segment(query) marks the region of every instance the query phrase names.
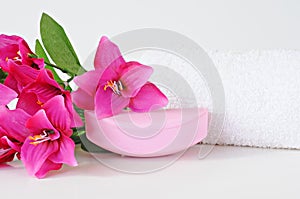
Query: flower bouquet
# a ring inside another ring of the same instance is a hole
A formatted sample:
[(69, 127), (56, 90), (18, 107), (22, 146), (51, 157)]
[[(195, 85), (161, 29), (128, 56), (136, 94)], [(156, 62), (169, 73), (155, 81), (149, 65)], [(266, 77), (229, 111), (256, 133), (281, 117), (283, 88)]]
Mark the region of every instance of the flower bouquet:
[[(162, 108), (167, 106), (168, 98), (155, 84), (149, 81), (153, 68), (134, 61), (126, 62), (122, 56), (118, 47), (105, 36), (101, 38), (96, 53), (94, 61), (94, 70), (88, 71), (82, 66), (63, 28), (53, 19), (48, 15), (44, 13), (41, 19), (40, 26), (41, 40), (36, 40), (34, 53), (22, 37), (16, 36), (0, 35), (0, 163), (7, 163), (17, 158), (22, 161), (29, 174), (43, 179), (49, 171), (60, 169), (64, 163), (71, 166), (76, 166), (77, 162), (74, 156), (75, 144), (80, 144), (79, 136), (87, 132), (91, 132), (87, 136), (96, 144), (113, 152), (140, 157), (167, 155), (182, 150), (179, 145), (164, 152), (152, 155), (142, 155), (154, 150), (147, 142), (135, 142), (120, 135), (120, 130), (113, 121), (117, 118), (124, 119), (128, 114), (132, 117), (144, 118), (151, 111), (159, 117), (163, 112), (169, 119), (166, 123), (163, 137), (149, 142), (165, 144), (175, 139), (176, 134), (172, 134), (173, 130), (179, 128), (177, 118), (178, 112), (173, 110), (164, 112)], [(199, 136), (191, 143), (184, 146), (190, 146), (197, 143), (206, 136), (207, 126), (207, 112), (204, 108), (201, 112), (202, 122)], [(125, 144), (126, 150), (119, 147), (112, 140)], [(142, 118), (139, 123), (146, 122)], [(71, 86), (73, 82), (77, 86)]]

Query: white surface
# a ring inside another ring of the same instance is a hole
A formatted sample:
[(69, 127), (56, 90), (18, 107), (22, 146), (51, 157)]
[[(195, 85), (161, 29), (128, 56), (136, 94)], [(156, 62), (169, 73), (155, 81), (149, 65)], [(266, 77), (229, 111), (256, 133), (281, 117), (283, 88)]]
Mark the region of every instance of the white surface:
[(206, 49), (233, 50), (277, 48), (300, 49), (300, 28), (299, 24), (300, 14), (300, 1), (296, 0), (204, 0), (187, 0), (183, 1), (165, 0), (153, 0), (149, 1), (131, 0), (122, 1), (116, 0), (101, 0), (97, 1), (93, 0), (76, 1), (60, 0), (43, 1), (29, 0), (5, 1), (1, 0), (1, 5), (2, 9), (0, 13), (0, 22), (1, 32), (9, 34), (15, 33), (23, 35), (32, 46), (35, 39), (40, 36), (38, 35), (39, 27), (39, 20), (42, 12), (47, 12), (63, 25), (67, 31), (83, 63), (91, 51), (95, 49), (99, 40), (101, 35), (113, 36), (122, 32), (144, 27), (163, 28), (173, 30), (183, 34), (194, 40)]
[[(199, 198), (297, 198), (299, 185), (300, 171), (300, 151), (286, 150), (276, 150), (266, 149), (216, 146), (212, 152), (205, 159), (199, 160), (197, 157), (199, 145), (188, 150), (183, 157), (170, 166), (160, 171), (147, 174), (131, 174), (121, 173), (106, 167), (101, 164), (90, 155), (84, 152), (77, 151), (77, 158), (79, 162), (79, 166), (75, 168), (65, 167), (61, 170), (57, 172), (52, 172), (46, 179), (40, 180), (31, 177), (27, 175), (26, 171), (18, 161), (13, 163), (18, 168), (10, 168), (2, 166), (0, 170), (1, 182), (1, 198), (19, 198), (21, 197), (35, 199), (36, 198), (50, 199), (63, 197), (76, 199), (77, 198), (193, 198), (192, 197)], [(119, 155), (113, 159), (123, 159)], [(151, 159), (154, 161), (161, 161), (158, 159)]]

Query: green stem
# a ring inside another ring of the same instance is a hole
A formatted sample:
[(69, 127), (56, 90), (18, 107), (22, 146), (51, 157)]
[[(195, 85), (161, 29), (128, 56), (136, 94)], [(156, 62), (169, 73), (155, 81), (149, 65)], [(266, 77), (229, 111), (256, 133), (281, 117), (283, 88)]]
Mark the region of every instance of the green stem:
[(85, 128), (77, 128), (79, 129), (73, 128), (73, 132), (72, 137), (74, 138), (79, 137), (84, 134), (86, 133), (86, 132)]
[(71, 78), (67, 80), (67, 83), (70, 83), (75, 77), (76, 76), (71, 76)]
[(72, 79), (73, 77), (74, 79), (74, 75), (69, 73), (69, 72), (59, 67), (58, 66), (45, 61), (44, 62), (45, 64), (57, 69), (63, 71), (61, 72), (66, 73), (70, 75)]

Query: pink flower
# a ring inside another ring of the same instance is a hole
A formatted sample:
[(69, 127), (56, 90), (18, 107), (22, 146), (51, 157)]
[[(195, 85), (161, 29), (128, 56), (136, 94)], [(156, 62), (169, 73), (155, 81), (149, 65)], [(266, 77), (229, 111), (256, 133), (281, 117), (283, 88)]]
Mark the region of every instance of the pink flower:
[(7, 67), (7, 61), (10, 59), (19, 59), (20, 55), (19, 50), (19, 41), (23, 38), (17, 37), (19, 36), (14, 36), (0, 35), (0, 67), (5, 70)]
[(31, 83), (35, 81), (38, 76), (39, 72), (40, 71), (27, 65), (23, 65), (23, 64), (20, 65), (16, 63), (13, 61), (9, 60), (7, 65), (7, 69), (8, 75), (5, 80), (4, 83), (4, 84), (14, 90), (19, 94), (21, 93), (24, 87)]
[(4, 83), (7, 86), (13, 89), (19, 94), (26, 85), (34, 81), (38, 74), (40, 69), (44, 69), (44, 60), (40, 58), (36, 58), (33, 56), (34, 54), (30, 49), (28, 45), (25, 40), (18, 36), (14, 36), (0, 35), (0, 66), (2, 70), (8, 73), (8, 75)]
[(13, 160), (16, 154), (20, 157), (21, 146), (26, 138), (29, 134), (29, 131), (25, 128), (25, 124), (27, 120), (30, 116), (24, 111), (20, 109), (10, 110), (5, 106), (17, 97), (17, 93), (11, 89), (0, 83), (0, 163), (8, 162)]
[(59, 95), (63, 97), (65, 106), (68, 114), (71, 119), (71, 127), (78, 127), (83, 125), (82, 121), (76, 111), (74, 110), (70, 92), (65, 90), (53, 79), (49, 75), (48, 70), (42, 69), (39, 73), (34, 82), (26, 86), (22, 91), (19, 97), (19, 100), (16, 108), (20, 108), (24, 110), (28, 113), (32, 115), (42, 108), (43, 108), (44, 104), (54, 97)]
[(0, 106), (2, 105), (6, 105), (14, 99), (17, 98), (17, 93), (13, 90), (6, 86), (2, 84), (0, 84)]
[(13, 160), (16, 154), (19, 159), (20, 159), (20, 157), (21, 147), (26, 138), (29, 134), (28, 130), (25, 126), (25, 124), (30, 117), (26, 112), (20, 109), (12, 110), (7, 109), (5, 106), (0, 106), (0, 163), (3, 163), (8, 162)]
[(45, 103), (41, 110), (40, 110), (26, 122), (26, 126), (32, 134), (32, 136), (27, 137), (21, 149), (21, 159), (27, 170), (30, 175), (34, 175), (39, 178), (43, 178), (50, 170), (57, 170), (61, 168), (63, 163), (72, 166), (76, 166), (77, 164), (74, 154), (75, 145), (70, 136), (72, 135), (71, 122), (70, 116), (64, 104), (64, 98), (60, 95), (59, 95), (52, 98), (52, 99)]
[(24, 39), (18, 36), (17, 36), (0, 35), (0, 66), (4, 71), (8, 72), (9, 70), (7, 65), (9, 60), (11, 60), (16, 63), (20, 65), (27, 65), (31, 67), (36, 69), (40, 69), (44, 67), (44, 63), (43, 59), (35, 58), (31, 56), (33, 53)]
[(89, 110), (95, 110), (98, 119), (112, 116), (121, 112), (124, 108), (129, 107), (132, 111), (139, 112), (145, 112), (163, 107), (168, 103), (168, 99), (153, 83), (147, 82), (153, 71), (151, 67), (143, 65), (137, 62), (125, 62), (124, 58), (121, 55), (119, 48), (106, 37), (102, 37), (98, 47), (94, 63), (95, 69), (75, 78), (75, 83), (80, 87), (77, 91), (73, 93), (73, 98), (74, 102), (78, 107)]

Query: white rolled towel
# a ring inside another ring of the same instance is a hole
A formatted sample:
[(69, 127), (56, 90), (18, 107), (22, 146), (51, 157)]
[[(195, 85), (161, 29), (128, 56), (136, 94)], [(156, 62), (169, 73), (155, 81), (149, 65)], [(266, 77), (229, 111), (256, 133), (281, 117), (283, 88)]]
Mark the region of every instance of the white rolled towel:
[[(300, 149), (300, 51), (292, 50), (257, 50), (242, 53), (210, 51), (209, 54), (218, 70), (222, 80), (224, 87), (226, 99), (226, 118), (224, 128), (221, 136), (217, 143), (222, 144), (228, 144), (248, 146), (268, 147), (279, 148), (295, 148)], [(212, 142), (209, 136), (206, 142)]]
[[(219, 138), (219, 131), (212, 128), (204, 142), (207, 143), (215, 143), (218, 137), (217, 144), (226, 145), (251, 146), (260, 147), (283, 148), (291, 148), (300, 149), (300, 51), (294, 50), (254, 50), (245, 52), (208, 51), (208, 55), (211, 57), (218, 71), (224, 86), (226, 108), (226, 116), (223, 130)], [(156, 52), (152, 52), (143, 57), (142, 62), (169, 65), (178, 65), (177, 70), (183, 75), (190, 80), (199, 101), (199, 105), (211, 108), (211, 104), (204, 81), (196, 80), (192, 71), (182, 62), (173, 56)]]

